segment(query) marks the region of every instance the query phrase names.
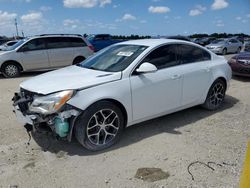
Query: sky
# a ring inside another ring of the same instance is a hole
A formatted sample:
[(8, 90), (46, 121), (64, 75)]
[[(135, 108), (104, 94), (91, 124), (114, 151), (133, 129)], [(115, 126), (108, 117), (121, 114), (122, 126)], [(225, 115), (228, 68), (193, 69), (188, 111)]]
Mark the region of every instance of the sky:
[(243, 33), (250, 34), (250, 0), (0, 0), (0, 35), (11, 36), (15, 35), (16, 31), (14, 21), (16, 18), (18, 25), (19, 33), (23, 32), (25, 36), (49, 33), (65, 33), (86, 34), (108, 33), (114, 35), (129, 35), (133, 34), (154, 36), (159, 35), (189, 35), (197, 33), (205, 33), (209, 34), (217, 32), (236, 33)]

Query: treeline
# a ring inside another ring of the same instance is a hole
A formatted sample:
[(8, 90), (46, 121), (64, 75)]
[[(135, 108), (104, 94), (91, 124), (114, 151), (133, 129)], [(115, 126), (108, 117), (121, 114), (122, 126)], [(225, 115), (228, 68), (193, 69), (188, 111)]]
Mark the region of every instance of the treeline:
[(136, 39), (148, 39), (152, 37), (150, 36), (145, 36), (135, 35), (131, 34), (130, 36), (120, 35), (112, 35), (112, 38), (115, 39), (127, 40)]
[(250, 35), (249, 35), (242, 33), (235, 34), (221, 33), (215, 33), (211, 34), (195, 34), (188, 36), (191, 38), (199, 38), (208, 37), (223, 38), (227, 38), (239, 36), (240, 37), (250, 37)]

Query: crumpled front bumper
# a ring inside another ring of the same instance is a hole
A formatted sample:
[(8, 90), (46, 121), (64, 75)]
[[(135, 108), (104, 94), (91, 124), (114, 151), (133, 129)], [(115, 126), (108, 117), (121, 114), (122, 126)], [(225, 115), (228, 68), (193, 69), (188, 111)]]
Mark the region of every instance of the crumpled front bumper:
[[(27, 130), (27, 125), (30, 125), (32, 131), (36, 131), (41, 130), (42, 126), (44, 128), (44, 124), (47, 128), (48, 129), (42, 129), (48, 131), (55, 133), (55, 135), (58, 135), (58, 132), (56, 132), (56, 126), (55, 119), (58, 118), (62, 119), (63, 121), (67, 121), (69, 125), (69, 130), (66, 137), (68, 141), (71, 141), (73, 131), (74, 123), (76, 119), (81, 112), (81, 111), (71, 106), (67, 105), (57, 113), (47, 115), (41, 114), (36, 113), (29, 111), (29, 105), (32, 103), (33, 99), (33, 94), (28, 92), (28, 94), (25, 94), (27, 93), (21, 91), (20, 93), (15, 93), (15, 94), (12, 100), (14, 109), (13, 112), (14, 112), (19, 123), (21, 123)], [(42, 132), (44, 131), (40, 131), (38, 132)]]

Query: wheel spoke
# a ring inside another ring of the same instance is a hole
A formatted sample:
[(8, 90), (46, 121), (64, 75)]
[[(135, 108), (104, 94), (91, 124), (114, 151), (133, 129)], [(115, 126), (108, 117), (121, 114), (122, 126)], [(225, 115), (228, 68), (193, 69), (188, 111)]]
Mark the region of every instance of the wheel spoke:
[(110, 109), (103, 109), (98, 111), (91, 117), (87, 126), (87, 132), (86, 130), (87, 136), (88, 138), (91, 143), (95, 145), (104, 145), (113, 140), (116, 136), (118, 132), (119, 128), (119, 118), (115, 111), (114, 111)]

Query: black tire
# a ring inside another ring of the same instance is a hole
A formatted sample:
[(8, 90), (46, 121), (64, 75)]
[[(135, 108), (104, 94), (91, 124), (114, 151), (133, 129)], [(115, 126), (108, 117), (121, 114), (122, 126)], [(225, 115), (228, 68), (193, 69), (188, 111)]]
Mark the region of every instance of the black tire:
[(222, 55), (226, 55), (227, 53), (227, 49), (225, 47), (222, 51)]
[(236, 53), (239, 54), (241, 51), (241, 47), (238, 48)]
[(83, 57), (76, 57), (73, 62), (73, 63), (71, 64), (76, 65), (80, 63), (86, 59)]
[(20, 66), (18, 66), (18, 64), (13, 62), (13, 63), (11, 62), (9, 63), (5, 63), (2, 67), (2, 72), (4, 76), (4, 77), (9, 78), (14, 78), (19, 76), (21, 71)]
[[(92, 105), (86, 109), (82, 115), (80, 115), (75, 124), (75, 134), (76, 138), (82, 146), (89, 150), (93, 151), (97, 151), (105, 149), (111, 146), (116, 143), (119, 139), (123, 131), (125, 122), (124, 117), (121, 110), (114, 104), (108, 101), (101, 101)], [(107, 119), (104, 119), (105, 114)], [(113, 135), (106, 134), (108, 133), (113, 134)]]
[(202, 105), (205, 109), (213, 111), (214, 110), (216, 110), (221, 107), (221, 106), (224, 101), (226, 89), (226, 85), (224, 81), (220, 79), (217, 79), (212, 85), (209, 90), (205, 101)]

